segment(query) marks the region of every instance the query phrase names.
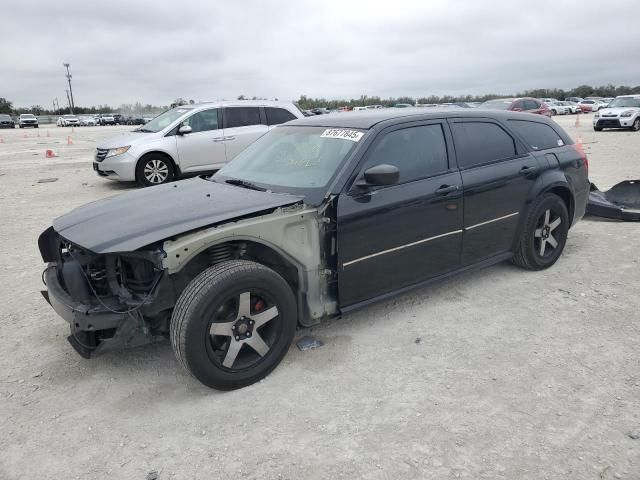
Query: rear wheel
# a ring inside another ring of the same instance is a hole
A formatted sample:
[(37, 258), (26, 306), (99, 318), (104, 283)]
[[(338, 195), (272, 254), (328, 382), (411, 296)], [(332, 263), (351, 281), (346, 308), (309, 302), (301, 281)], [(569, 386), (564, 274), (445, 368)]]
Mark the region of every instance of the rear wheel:
[(285, 355), (293, 339), (297, 323), (297, 311), (295, 298), (287, 282), (274, 271), (258, 263), (239, 260), (220, 263), (207, 269), (194, 279), (181, 294), (172, 315), (170, 333), (173, 350), (180, 363), (203, 384), (216, 389), (229, 390), (244, 387), (262, 379), (276, 367)]
[(566, 243), (570, 221), (566, 205), (560, 197), (552, 193), (546, 193), (534, 201), (529, 210), (520, 240), (512, 259), (515, 264), (529, 270), (541, 270), (552, 266), (560, 256)]
[(138, 161), (136, 172), (136, 178), (139, 184), (145, 187), (167, 183), (173, 180), (175, 176), (175, 170), (172, 161), (165, 155), (158, 153), (152, 153), (144, 156)]

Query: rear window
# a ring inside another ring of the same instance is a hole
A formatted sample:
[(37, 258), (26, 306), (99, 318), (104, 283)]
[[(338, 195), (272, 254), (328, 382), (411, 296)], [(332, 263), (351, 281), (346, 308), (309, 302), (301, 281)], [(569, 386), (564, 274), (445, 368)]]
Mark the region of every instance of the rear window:
[(510, 106), (513, 102), (510, 100), (493, 100), (482, 103), (479, 108), (491, 109), (508, 110)]
[(564, 142), (560, 136), (556, 132), (553, 128), (545, 124), (531, 121), (509, 120), (508, 124), (515, 132), (519, 134), (528, 146), (535, 150), (543, 150), (563, 146)]
[(467, 168), (510, 158), (516, 156), (516, 148), (514, 140), (505, 130), (496, 124), (485, 122), (459, 122), (452, 125), (457, 159), (459, 168)]
[(227, 107), (224, 112), (224, 128), (230, 128), (257, 125), (261, 124), (259, 107)]
[(268, 125), (276, 125), (280, 124), (285, 123), (296, 118), (292, 113), (285, 109), (281, 108), (265, 107), (265, 111)]

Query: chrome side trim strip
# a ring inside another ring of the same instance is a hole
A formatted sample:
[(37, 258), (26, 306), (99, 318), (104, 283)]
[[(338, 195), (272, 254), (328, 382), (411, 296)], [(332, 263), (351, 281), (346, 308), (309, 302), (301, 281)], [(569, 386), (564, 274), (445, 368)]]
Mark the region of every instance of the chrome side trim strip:
[(464, 232), (461, 230), (456, 230), (417, 241), (396, 247), (375, 253), (362, 257), (343, 263), (343, 268), (356, 263), (372, 258), (389, 253), (410, 247), (444, 237)]
[(471, 230), (475, 228), (499, 221), (515, 216), (519, 214), (519, 212), (515, 212), (510, 214), (497, 218), (480, 223), (467, 227), (465, 227), (465, 230)]

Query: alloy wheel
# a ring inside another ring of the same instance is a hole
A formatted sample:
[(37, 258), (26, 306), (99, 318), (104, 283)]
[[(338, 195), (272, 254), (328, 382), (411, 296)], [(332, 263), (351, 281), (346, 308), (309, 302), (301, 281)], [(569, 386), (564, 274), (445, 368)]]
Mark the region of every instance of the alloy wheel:
[(262, 295), (246, 291), (225, 301), (217, 311), (209, 327), (208, 351), (213, 360), (225, 368), (235, 370), (249, 368), (260, 362), (262, 358), (266, 356), (277, 339), (279, 308)]
[(536, 230), (534, 232), (534, 242), (535, 250), (540, 257), (545, 257), (553, 255), (553, 251), (557, 248), (559, 243), (557, 238), (554, 237), (553, 231), (561, 225), (562, 221), (561, 217), (550, 210), (552, 209), (547, 209), (541, 216), (538, 221)]
[(160, 184), (166, 181), (169, 175), (169, 169), (167, 164), (162, 160), (156, 159), (152, 159), (145, 164), (143, 173), (147, 181), (152, 184)]

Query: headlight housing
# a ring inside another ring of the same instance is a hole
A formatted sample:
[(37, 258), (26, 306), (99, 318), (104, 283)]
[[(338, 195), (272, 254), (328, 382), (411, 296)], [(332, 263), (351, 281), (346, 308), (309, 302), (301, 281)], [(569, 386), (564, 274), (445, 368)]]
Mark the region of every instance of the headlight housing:
[(620, 114), (621, 117), (630, 117), (632, 116), (634, 112), (631, 110), (627, 110), (629, 111), (625, 111)]
[(115, 148), (113, 149), (109, 149), (105, 158), (108, 158), (114, 156), (120, 155), (126, 153), (130, 148), (130, 146), (124, 146), (122, 147)]

